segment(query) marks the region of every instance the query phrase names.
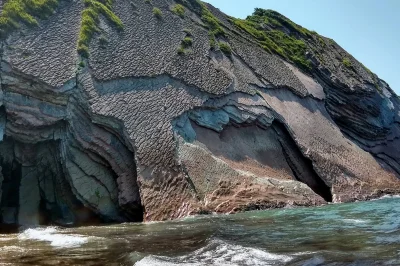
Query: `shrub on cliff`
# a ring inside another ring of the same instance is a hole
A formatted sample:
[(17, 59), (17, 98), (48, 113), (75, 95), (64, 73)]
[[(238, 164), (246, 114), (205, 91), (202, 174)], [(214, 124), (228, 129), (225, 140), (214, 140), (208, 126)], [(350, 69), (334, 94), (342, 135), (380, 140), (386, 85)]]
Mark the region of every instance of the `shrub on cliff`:
[(349, 58), (345, 57), (346, 58), (343, 58), (342, 62), (345, 67), (350, 68), (352, 67), (352, 64)]
[(182, 41), (182, 45), (183, 47), (187, 47), (191, 46), (193, 42), (192, 38), (188, 37), (185, 37)]
[(219, 42), (219, 46), (221, 51), (226, 55), (229, 56), (231, 56), (232, 52), (232, 50), (229, 44), (223, 42)]
[(163, 14), (162, 15), (162, 11), (158, 8), (154, 7), (153, 10), (153, 14), (159, 19), (161, 19)]
[(180, 4), (176, 4), (171, 10), (173, 13), (181, 17), (182, 19), (184, 16), (185, 12), (185, 8), (184, 6)]

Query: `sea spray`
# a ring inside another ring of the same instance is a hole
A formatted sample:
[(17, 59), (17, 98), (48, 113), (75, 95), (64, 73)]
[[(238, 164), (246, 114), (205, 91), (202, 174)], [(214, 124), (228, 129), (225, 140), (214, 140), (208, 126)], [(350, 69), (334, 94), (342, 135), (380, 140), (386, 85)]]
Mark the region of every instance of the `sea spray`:
[(34, 240), (50, 242), (50, 245), (57, 248), (71, 248), (78, 247), (88, 242), (88, 237), (83, 236), (75, 235), (62, 234), (60, 230), (54, 227), (50, 227), (46, 228), (30, 228), (25, 230), (17, 236), (20, 241), (27, 240)]

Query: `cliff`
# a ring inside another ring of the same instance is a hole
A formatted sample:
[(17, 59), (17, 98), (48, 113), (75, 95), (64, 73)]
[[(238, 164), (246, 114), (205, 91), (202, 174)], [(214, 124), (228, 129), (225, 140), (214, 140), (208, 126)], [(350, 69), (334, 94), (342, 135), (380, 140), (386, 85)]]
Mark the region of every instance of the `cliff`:
[(390, 87), (333, 41), (298, 25), (274, 11), (259, 9), (245, 20), (229, 17), (210, 5), (194, 0), (49, 0), (37, 1), (9, 0), (1, 1), (0, 32), (1, 39), (0, 98), (0, 222), (6, 224), (78, 224), (98, 222), (148, 221), (179, 218), (190, 214), (215, 212), (226, 213), (248, 210), (282, 207), (290, 205), (303, 206), (368, 199), (400, 192), (400, 100)]

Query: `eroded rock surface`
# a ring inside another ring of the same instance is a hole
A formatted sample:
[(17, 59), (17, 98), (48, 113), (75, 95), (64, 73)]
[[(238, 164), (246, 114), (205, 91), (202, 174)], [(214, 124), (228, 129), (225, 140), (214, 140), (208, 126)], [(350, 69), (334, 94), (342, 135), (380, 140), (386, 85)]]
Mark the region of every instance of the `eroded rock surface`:
[[(323, 51), (311, 38), (305, 44), (316, 49), (308, 54), (313, 68), (309, 71), (298, 68), (294, 63), (262, 49), (252, 36), (233, 25), (227, 16), (211, 6), (206, 6), (226, 33), (215, 40), (229, 44), (232, 50), (230, 55), (210, 46), (210, 32), (192, 0), (186, 2), (184, 17), (179, 16), (170, 11), (177, 2), (170, 0), (154, 0), (150, 3), (140, 0), (116, 0), (112, 9), (125, 25), (123, 30), (117, 30), (100, 15), (99, 28), (90, 41), (90, 58), (81, 58), (76, 49), (84, 1), (61, 0), (55, 13), (35, 28), (23, 27), (1, 41), (0, 96), (0, 222), (10, 224), (77, 224), (101, 222), (147, 221), (180, 218), (191, 214), (217, 212), (228, 213), (246, 210), (284, 207), (290, 205), (307, 206), (367, 199), (400, 191), (400, 100), (387, 84), (368, 71), (334, 42)], [(176, 52), (189, 31), (192, 39), (191, 47), (183, 54)], [(352, 69), (344, 67), (337, 58), (345, 55), (351, 59)], [(151, 13), (155, 6), (163, 11), (162, 17), (158, 18)]]

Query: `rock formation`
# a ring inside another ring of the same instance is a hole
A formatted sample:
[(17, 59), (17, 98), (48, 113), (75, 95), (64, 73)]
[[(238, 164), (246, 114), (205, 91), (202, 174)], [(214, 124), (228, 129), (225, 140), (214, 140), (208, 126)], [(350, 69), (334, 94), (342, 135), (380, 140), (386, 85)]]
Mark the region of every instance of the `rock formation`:
[[(289, 205), (307, 206), (335, 202), (362, 200), (400, 191), (400, 100), (388, 85), (351, 56), (332, 40), (305, 29), (276, 12), (259, 9), (245, 21), (229, 17), (210, 5), (194, 0), (92, 0), (45, 0), (43, 6), (31, 6), (23, 0), (1, 0), (0, 33), (1, 39), (0, 100), (0, 222), (6, 224), (77, 224), (101, 222), (147, 221), (179, 218), (190, 214), (215, 212), (226, 213), (248, 210), (282, 207)], [(13, 16), (12, 4), (21, 6), (19, 13)]]

